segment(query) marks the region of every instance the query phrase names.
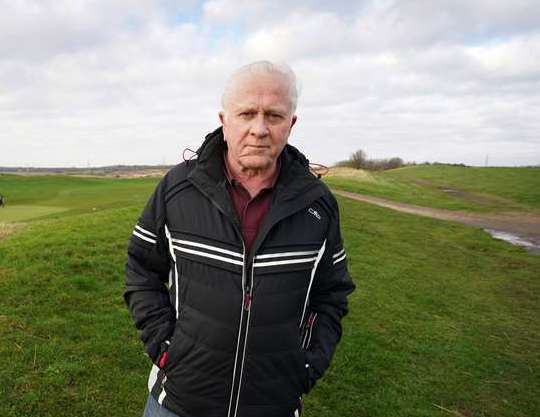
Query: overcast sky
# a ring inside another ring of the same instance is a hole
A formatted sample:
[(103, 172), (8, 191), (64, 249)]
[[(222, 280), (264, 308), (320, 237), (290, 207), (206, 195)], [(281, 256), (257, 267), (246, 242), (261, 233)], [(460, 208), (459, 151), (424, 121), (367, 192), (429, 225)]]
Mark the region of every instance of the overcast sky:
[(217, 127), (221, 90), (230, 72), (240, 65), (259, 59), (285, 61), (293, 67), (302, 85), (297, 114), (299, 118), (289, 142), (301, 149), (312, 162), (331, 164), (361, 148), (372, 158), (399, 156), (408, 161), (435, 161), (484, 165), (487, 157), (489, 165), (540, 164), (540, 1), (536, 0), (406, 0), (400, 1), (246, 0), (179, 1), (169, 0), (0, 0), (0, 166), (95, 166), (115, 164), (171, 164), (179, 162), (184, 147), (197, 148), (205, 134)]

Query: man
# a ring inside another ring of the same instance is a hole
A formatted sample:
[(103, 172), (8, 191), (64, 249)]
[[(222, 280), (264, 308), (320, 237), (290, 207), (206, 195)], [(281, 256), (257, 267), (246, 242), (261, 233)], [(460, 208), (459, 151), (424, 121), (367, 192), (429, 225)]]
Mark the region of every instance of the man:
[(325, 185), (310, 173), (307, 159), (295, 148), (286, 143), (295, 120), (297, 93), (294, 73), (287, 67), (264, 62), (256, 62), (240, 69), (230, 79), (222, 98), (221, 127), (207, 136), (197, 153), (198, 159), (180, 164), (167, 173), (154, 192), (133, 232), (128, 249), (125, 298), (148, 354), (154, 363), (148, 385), (150, 393), (144, 416), (217, 417), (274, 417), (299, 416), (301, 409), (301, 395), (309, 391), (326, 370), (341, 335), (341, 319), (347, 312), (347, 295), (355, 288), (346, 269), (346, 257), (341, 238), (337, 203)]

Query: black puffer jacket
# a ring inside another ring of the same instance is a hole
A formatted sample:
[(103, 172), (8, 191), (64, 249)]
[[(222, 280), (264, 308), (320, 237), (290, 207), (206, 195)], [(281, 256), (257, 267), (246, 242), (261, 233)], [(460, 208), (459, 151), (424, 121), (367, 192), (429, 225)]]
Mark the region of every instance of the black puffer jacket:
[(149, 380), (149, 392), (165, 407), (182, 417), (283, 417), (297, 414), (299, 397), (308, 391), (326, 370), (341, 335), (340, 319), (347, 313), (347, 295), (355, 288), (346, 269), (346, 258), (340, 233), (337, 203), (325, 185), (309, 172), (306, 157), (288, 144), (281, 155), (281, 168), (271, 208), (249, 253), (245, 251), (236, 213), (229, 197), (223, 172), (223, 155), (226, 145), (219, 129), (207, 136), (199, 151), (198, 160), (180, 164), (168, 172), (155, 190), (133, 232), (128, 251), (125, 298), (149, 356), (156, 364), (164, 351), (169, 357), (161, 369), (154, 364)]

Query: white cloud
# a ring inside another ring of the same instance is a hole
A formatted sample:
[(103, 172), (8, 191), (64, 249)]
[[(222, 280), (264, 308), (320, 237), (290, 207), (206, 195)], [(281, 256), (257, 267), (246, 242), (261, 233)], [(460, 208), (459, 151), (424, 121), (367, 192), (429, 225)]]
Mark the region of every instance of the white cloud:
[(92, 164), (176, 162), (184, 145), (196, 148), (205, 133), (217, 126), (220, 91), (228, 74), (236, 67), (251, 60), (266, 58), (289, 61), (301, 79), (302, 89), (298, 111), (300, 118), (292, 139), (314, 162), (333, 163), (361, 147), (374, 157), (400, 156), (408, 160), (434, 160), (482, 164), (487, 152), (494, 164), (540, 164), (540, 54), (540, 2), (519, 0), (508, 5), (486, 0), (446, 2), (438, 1), (337, 1), (307, 0), (290, 3), (283, 0), (265, 1), (212, 0), (203, 3), (192, 1), (24, 1), (0, 2), (0, 165), (81, 165)]

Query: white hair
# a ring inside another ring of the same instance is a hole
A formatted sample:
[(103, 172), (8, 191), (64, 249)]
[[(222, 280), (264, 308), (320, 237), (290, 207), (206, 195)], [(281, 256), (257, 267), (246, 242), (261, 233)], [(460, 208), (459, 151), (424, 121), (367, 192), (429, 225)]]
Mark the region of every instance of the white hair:
[(227, 101), (234, 90), (238, 81), (242, 78), (250, 75), (267, 74), (277, 74), (283, 77), (288, 82), (289, 96), (291, 105), (292, 113), (294, 113), (296, 109), (298, 97), (298, 90), (296, 76), (293, 70), (286, 63), (273, 63), (269, 61), (257, 61), (241, 67), (234, 72), (229, 78), (225, 86), (221, 101), (222, 106), (224, 110)]

